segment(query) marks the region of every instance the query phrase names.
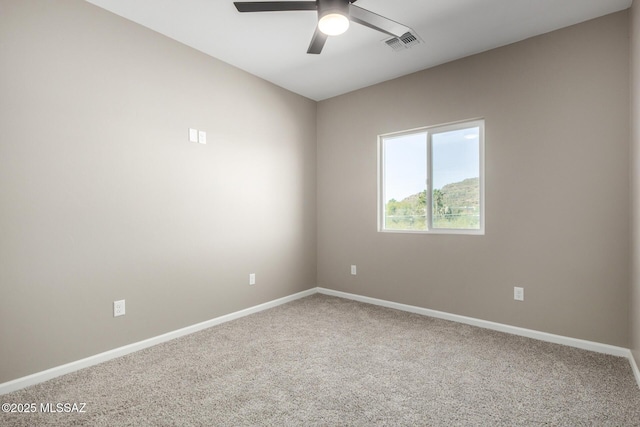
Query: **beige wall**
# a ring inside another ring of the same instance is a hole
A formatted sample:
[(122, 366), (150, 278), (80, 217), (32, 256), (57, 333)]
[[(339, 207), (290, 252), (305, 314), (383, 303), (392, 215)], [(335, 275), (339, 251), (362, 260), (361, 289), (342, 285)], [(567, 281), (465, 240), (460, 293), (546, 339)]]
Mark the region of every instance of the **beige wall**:
[[(275, 86), (142, 27), (80, 0), (59, 2), (0, 0), (0, 383), (307, 289), (316, 285), (316, 103)], [(207, 131), (207, 146), (187, 142), (189, 126)], [(126, 298), (126, 317), (112, 318), (112, 301)], [(248, 273), (257, 273), (257, 285), (248, 286)]]
[[(318, 103), (318, 286), (609, 344), (624, 346), (629, 344), (628, 311), (629, 257), (629, 176), (628, 15), (624, 11)], [(479, 117), (486, 119), (486, 236), (388, 234), (376, 232), (377, 168), (377, 134)], [(513, 286), (525, 287), (525, 302), (513, 301)], [(358, 265), (358, 276), (350, 276), (349, 264)]]
[(631, 73), (630, 79), (631, 89), (631, 107), (630, 120), (631, 130), (631, 187), (632, 215), (631, 219), (632, 229), (632, 257), (631, 265), (632, 269), (630, 307), (630, 330), (631, 340), (630, 345), (638, 366), (640, 366), (640, 225), (640, 123), (639, 119), (640, 111), (640, 2), (635, 0), (630, 11), (630, 51)]

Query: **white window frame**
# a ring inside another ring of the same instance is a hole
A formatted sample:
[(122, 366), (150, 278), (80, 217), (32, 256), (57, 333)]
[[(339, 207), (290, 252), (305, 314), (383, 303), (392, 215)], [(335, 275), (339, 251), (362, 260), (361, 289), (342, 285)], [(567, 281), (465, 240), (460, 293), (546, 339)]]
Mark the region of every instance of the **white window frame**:
[[(403, 131), (384, 134), (378, 136), (378, 231), (386, 233), (437, 234), (485, 235), (485, 159), (485, 144), (484, 140), (485, 128), (485, 119), (472, 119), (458, 122), (424, 127)], [(433, 192), (431, 186), (433, 169), (432, 164), (432, 137), (436, 134), (475, 127), (479, 128), (479, 213), (480, 217), (479, 224), (479, 229), (461, 229), (433, 228), (432, 223), (432, 200)], [(426, 230), (402, 230), (385, 228), (385, 186), (384, 143), (385, 139), (420, 133), (426, 133), (427, 137), (426, 158), (426, 167), (427, 171), (426, 184), (427, 205), (426, 210)]]

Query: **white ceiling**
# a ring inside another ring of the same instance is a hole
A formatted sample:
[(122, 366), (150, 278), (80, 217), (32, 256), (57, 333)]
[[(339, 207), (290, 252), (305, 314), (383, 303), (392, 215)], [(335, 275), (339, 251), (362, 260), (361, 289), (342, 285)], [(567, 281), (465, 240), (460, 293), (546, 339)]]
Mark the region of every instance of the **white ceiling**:
[(306, 52), (317, 22), (317, 13), (312, 11), (245, 13), (237, 13), (232, 0), (86, 0), (92, 3), (280, 86), (314, 100), (321, 100), (457, 59), (628, 8), (633, 0), (358, 0), (357, 5), (412, 28), (425, 43), (397, 53), (382, 42), (389, 36), (354, 23), (345, 34), (329, 38), (321, 55), (310, 55)]

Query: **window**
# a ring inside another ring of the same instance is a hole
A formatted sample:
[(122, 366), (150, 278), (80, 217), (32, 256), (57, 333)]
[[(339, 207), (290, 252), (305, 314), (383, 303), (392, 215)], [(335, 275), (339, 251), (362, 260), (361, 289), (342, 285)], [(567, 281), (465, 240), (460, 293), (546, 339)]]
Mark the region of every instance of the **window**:
[(437, 126), (379, 136), (379, 230), (389, 232), (411, 232), (465, 234), (484, 234), (484, 120), (476, 120)]

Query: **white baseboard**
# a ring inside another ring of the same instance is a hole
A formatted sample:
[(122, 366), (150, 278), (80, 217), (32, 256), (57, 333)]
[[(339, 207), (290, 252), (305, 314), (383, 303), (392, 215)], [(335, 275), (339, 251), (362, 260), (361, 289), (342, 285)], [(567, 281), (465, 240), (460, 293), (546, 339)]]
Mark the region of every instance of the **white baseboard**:
[(635, 378), (638, 385), (640, 388), (640, 370), (631, 351), (629, 351), (629, 358), (632, 369), (634, 373)]
[(46, 381), (56, 377), (88, 367), (137, 351), (183, 336), (252, 314), (284, 304), (317, 293), (317, 289), (313, 288), (308, 290), (225, 315), (141, 341), (134, 343), (66, 364), (0, 384), (0, 396), (20, 389)]
[(484, 328), (558, 344), (615, 356), (628, 358), (632, 367), (638, 385), (640, 388), (640, 373), (630, 350), (626, 348), (547, 333), (529, 329), (483, 320), (414, 306), (333, 290), (319, 287), (317, 289), (318, 293), (357, 301), (399, 310), (456, 322)]
[(362, 302), (394, 309), (466, 324), (507, 333), (611, 355), (628, 358), (637, 382), (640, 388), (640, 371), (630, 350), (625, 348), (557, 335), (498, 323), (394, 302), (359, 295), (317, 287), (206, 321), (141, 341), (30, 375), (0, 384), (0, 395), (6, 394), (69, 373), (88, 367), (186, 335), (296, 300), (318, 293)]

